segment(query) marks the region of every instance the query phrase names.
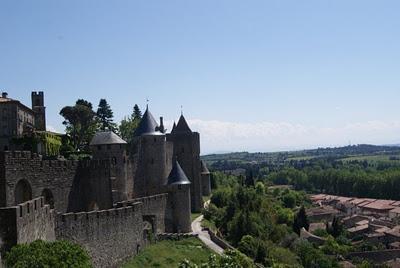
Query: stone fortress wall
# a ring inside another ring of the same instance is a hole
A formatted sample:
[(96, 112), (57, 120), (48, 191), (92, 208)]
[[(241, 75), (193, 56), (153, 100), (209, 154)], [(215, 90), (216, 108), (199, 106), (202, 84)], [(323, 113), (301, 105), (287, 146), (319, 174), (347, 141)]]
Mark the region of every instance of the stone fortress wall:
[(57, 239), (63, 239), (72, 241), (84, 247), (92, 258), (92, 262), (95, 267), (116, 267), (128, 258), (136, 255), (144, 244), (143, 229), (143, 219), (142, 215), (143, 207), (143, 203), (137, 202), (124, 207), (98, 211), (74, 213), (60, 214), (57, 219), (56, 233)]
[[(149, 238), (167, 232), (185, 233), (191, 231), (190, 222), (190, 211), (200, 211), (202, 207), (202, 179), (201, 175), (199, 134), (191, 131), (182, 115), (175, 132), (168, 134), (162, 132), (147, 109), (138, 128), (146, 131), (135, 136), (136, 142), (129, 144), (131, 151), (127, 153), (124, 141), (112, 133), (99, 133), (97, 142), (91, 143), (92, 159), (81, 161), (57, 160), (43, 160), (42, 156), (27, 151), (0, 152), (0, 248), (2, 254), (18, 243), (31, 242), (37, 239), (51, 241), (57, 239), (66, 239), (78, 243), (87, 249), (95, 267), (115, 267), (127, 259), (137, 254), (141, 248), (149, 243)], [(173, 174), (179, 166), (180, 173)]]
[(47, 193), (48, 198), (52, 199), (55, 209), (60, 212), (73, 212), (90, 210), (94, 205), (101, 209), (109, 208), (112, 206), (111, 187), (109, 179), (111, 175), (112, 165), (111, 161), (101, 160), (76, 161), (58, 160), (43, 160), (39, 155), (26, 151), (18, 151), (10, 152), (0, 152), (0, 206), (3, 207), (15, 205), (26, 199), (30, 199), (41, 196)]
[(55, 214), (53, 209), (50, 209), (50, 206), (45, 204), (43, 196), (15, 206), (0, 208), (0, 230), (1, 252), (2, 254), (16, 244), (33, 242), (38, 239), (49, 241), (54, 241), (56, 237), (55, 234)]

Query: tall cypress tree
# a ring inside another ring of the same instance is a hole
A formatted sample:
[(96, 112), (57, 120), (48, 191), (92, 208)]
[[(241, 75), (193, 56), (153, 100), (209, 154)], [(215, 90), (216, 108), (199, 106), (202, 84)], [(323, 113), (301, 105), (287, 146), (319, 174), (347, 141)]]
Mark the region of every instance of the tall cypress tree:
[(100, 99), (99, 106), (98, 104), (97, 117), (99, 121), (100, 125), (100, 127), (99, 125), (100, 130), (104, 131), (108, 130), (109, 131), (116, 131), (116, 126), (114, 122), (113, 121), (113, 113), (110, 106), (107, 102), (106, 99)]
[(295, 217), (293, 225), (293, 229), (299, 236), (300, 234), (300, 230), (304, 227), (307, 231), (309, 228), (309, 224), (308, 220), (304, 206), (302, 206), (299, 211)]

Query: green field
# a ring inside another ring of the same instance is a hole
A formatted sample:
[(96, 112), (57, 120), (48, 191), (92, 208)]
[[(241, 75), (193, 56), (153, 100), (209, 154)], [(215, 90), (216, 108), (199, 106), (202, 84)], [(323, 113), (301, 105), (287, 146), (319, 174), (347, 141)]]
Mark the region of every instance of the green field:
[(147, 247), (136, 256), (121, 267), (124, 268), (144, 268), (151, 267), (172, 268), (177, 267), (182, 260), (187, 259), (194, 263), (199, 264), (207, 261), (209, 257), (213, 252), (206, 247), (198, 238), (188, 238), (177, 241), (165, 240)]

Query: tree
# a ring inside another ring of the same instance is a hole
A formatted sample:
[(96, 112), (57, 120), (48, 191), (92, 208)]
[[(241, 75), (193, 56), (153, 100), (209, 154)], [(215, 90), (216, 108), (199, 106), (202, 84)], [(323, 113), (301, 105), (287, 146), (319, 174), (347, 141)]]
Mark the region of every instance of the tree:
[(115, 132), (116, 130), (116, 125), (113, 121), (113, 111), (112, 111), (110, 106), (107, 102), (106, 99), (100, 99), (100, 100), (97, 111), (97, 117), (99, 121), (99, 126), (101, 131), (106, 131), (106, 130)]
[(288, 208), (294, 208), (296, 204), (296, 195), (292, 191), (287, 193), (283, 196), (282, 200), (284, 204), (285, 207)]
[(97, 124), (94, 111), (92, 109), (92, 105), (91, 103), (81, 99), (79, 99), (74, 106), (66, 106), (60, 110), (60, 115), (64, 117), (64, 121), (63, 123), (66, 127), (66, 133), (70, 136), (72, 144), (71, 144), (75, 150), (82, 150), (90, 141), (94, 134), (96, 130)]
[(338, 217), (334, 217), (332, 222), (331, 224), (327, 223), (326, 224), (326, 229), (329, 234), (336, 238), (337, 237), (341, 235), (343, 233), (344, 229), (343, 225), (341, 221)]
[(253, 172), (254, 171), (250, 170), (247, 175), (245, 180), (245, 184), (247, 187), (251, 187), (255, 185), (254, 176), (253, 177)]
[(307, 231), (309, 228), (309, 224), (307, 216), (305, 210), (304, 206), (302, 206), (297, 214), (296, 214), (293, 225), (293, 229), (299, 236), (301, 228), (305, 228)]
[(20, 244), (13, 247), (10, 252), (6, 253), (5, 258), (6, 267), (16, 267), (25, 268), (34, 267), (38, 268), (53, 267), (78, 267), (87, 268), (92, 267), (90, 258), (85, 250), (81, 247), (68, 241), (45, 242), (40, 239), (29, 244)]
[(142, 113), (138, 105), (136, 103), (133, 108), (133, 112), (132, 116), (133, 120), (140, 120), (142, 117)]
[(119, 132), (122, 138), (128, 142), (132, 140), (134, 133), (139, 124), (142, 117), (142, 114), (137, 104), (136, 103), (133, 109), (133, 113), (129, 116), (124, 118), (121, 122), (119, 128)]

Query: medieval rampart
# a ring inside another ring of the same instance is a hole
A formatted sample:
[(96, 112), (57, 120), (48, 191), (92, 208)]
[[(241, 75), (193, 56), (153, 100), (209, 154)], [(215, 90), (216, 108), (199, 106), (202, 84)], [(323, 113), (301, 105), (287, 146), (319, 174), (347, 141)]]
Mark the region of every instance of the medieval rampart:
[(54, 212), (49, 205), (45, 205), (43, 196), (21, 204), (17, 206), (0, 208), (0, 230), (1, 252), (3, 253), (8, 250), (13, 246), (17, 244), (33, 242), (35, 240), (39, 239), (49, 241), (55, 240), (55, 217)]
[(152, 226), (155, 233), (165, 233), (165, 222), (164, 222), (166, 210), (166, 206), (168, 194), (159, 194), (155, 195), (141, 198), (139, 198), (116, 203), (116, 207), (121, 207), (130, 206), (131, 204), (139, 202), (143, 204), (142, 209), (142, 215), (146, 221), (151, 221)]
[[(111, 185), (110, 178), (112, 167), (110, 161), (103, 160), (97, 161), (93, 160), (81, 161), (53, 160), (43, 160), (39, 155), (26, 151), (0, 152), (0, 207), (11, 206), (18, 203), (19, 199), (27, 200), (44, 195), (44, 191), (52, 199), (56, 210), (61, 212), (90, 210), (92, 206), (96, 205), (99, 209), (104, 209), (112, 207)], [(23, 187), (18, 186), (22, 183)]]
[(94, 267), (116, 267), (128, 258), (136, 255), (146, 240), (143, 236), (142, 203), (133, 203), (128, 206), (99, 211), (61, 214), (57, 215), (56, 234), (57, 239), (64, 239), (72, 241), (81, 245), (88, 251), (92, 259)]

